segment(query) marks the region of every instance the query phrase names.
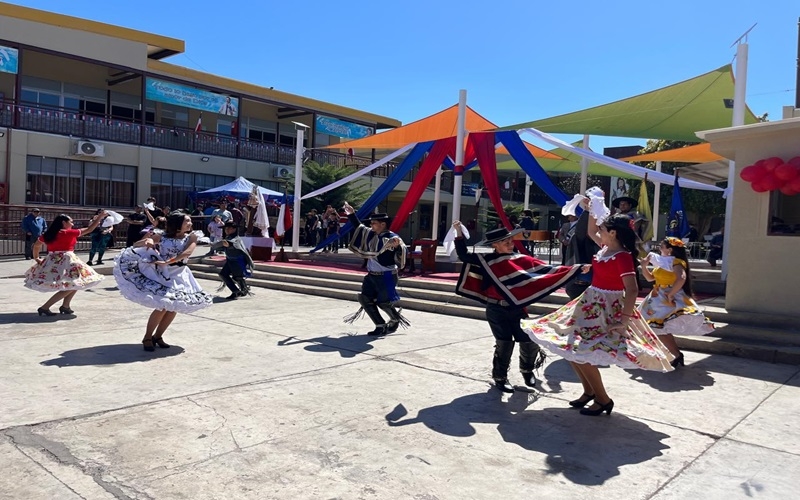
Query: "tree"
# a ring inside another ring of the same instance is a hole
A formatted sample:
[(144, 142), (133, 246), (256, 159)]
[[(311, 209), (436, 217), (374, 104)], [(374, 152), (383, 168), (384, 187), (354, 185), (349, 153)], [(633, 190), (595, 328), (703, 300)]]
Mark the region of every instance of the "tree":
[[(302, 213), (306, 213), (312, 209), (316, 209), (318, 213), (322, 213), (328, 204), (337, 209), (343, 206), (344, 201), (348, 201), (351, 205), (358, 207), (367, 199), (370, 193), (369, 187), (362, 179), (357, 179), (302, 202)], [(342, 167), (330, 164), (321, 164), (314, 161), (310, 161), (303, 166), (304, 178), (302, 182), (302, 193), (309, 193), (329, 185), (353, 173), (353, 167)], [(294, 182), (293, 178), (288, 180), (290, 192), (293, 192)]]
[[(695, 224), (699, 234), (705, 234), (711, 226), (712, 220), (716, 217), (724, 215), (725, 203), (721, 192), (716, 192), (692, 189), (682, 189), (684, 208), (691, 224)], [(649, 140), (639, 154), (646, 154), (661, 151), (681, 148), (697, 144), (683, 141), (659, 140)], [(672, 198), (673, 185), (661, 185), (660, 205), (657, 210), (662, 214), (669, 212)], [(673, 175), (676, 169), (685, 164), (673, 162), (661, 162), (662, 172)], [(647, 186), (649, 198), (653, 200), (654, 186), (649, 181)], [(640, 183), (634, 182), (631, 188), (631, 193), (639, 193)], [(655, 164), (651, 162), (644, 165), (647, 169), (655, 169)], [(721, 183), (721, 187), (725, 187), (727, 183)]]

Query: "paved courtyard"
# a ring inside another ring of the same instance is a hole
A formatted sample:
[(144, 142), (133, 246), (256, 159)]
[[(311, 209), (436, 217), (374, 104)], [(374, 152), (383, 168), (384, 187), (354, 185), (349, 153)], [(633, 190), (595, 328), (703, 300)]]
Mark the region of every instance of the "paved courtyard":
[[(217, 304), (196, 314), (179, 316), (165, 337), (174, 347), (146, 354), (139, 344), (149, 310), (121, 299), (110, 276), (99, 288), (79, 293), (73, 303), (77, 316), (38, 317), (34, 312), (46, 295), (24, 289), (21, 278), (0, 278), (0, 499), (306, 499), (623, 498), (783, 499), (795, 497), (800, 468), (800, 377), (798, 367), (687, 352), (687, 367), (668, 374), (605, 368), (602, 372), (616, 405), (611, 417), (586, 417), (566, 405), (582, 392), (567, 363), (552, 356), (541, 374), (541, 390), (503, 395), (487, 384), (493, 341), (485, 322), (406, 310), (413, 327), (380, 339), (367, 337), (369, 320), (343, 325), (342, 317), (354, 311), (357, 303), (260, 289), (255, 297)], [(207, 290), (215, 290), (217, 282), (202, 281)], [(512, 371), (512, 381), (522, 383), (518, 373)]]

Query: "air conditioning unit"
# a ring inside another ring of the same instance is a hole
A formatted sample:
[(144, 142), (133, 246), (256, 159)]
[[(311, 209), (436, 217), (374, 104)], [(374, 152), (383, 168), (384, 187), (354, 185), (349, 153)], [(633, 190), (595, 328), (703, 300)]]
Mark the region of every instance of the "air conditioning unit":
[(88, 141), (76, 141), (74, 155), (79, 156), (101, 157), (105, 156), (104, 151), (104, 145)]
[(279, 178), (288, 178), (290, 177), (292, 173), (290, 168), (285, 166), (277, 166), (274, 170), (274, 177)]

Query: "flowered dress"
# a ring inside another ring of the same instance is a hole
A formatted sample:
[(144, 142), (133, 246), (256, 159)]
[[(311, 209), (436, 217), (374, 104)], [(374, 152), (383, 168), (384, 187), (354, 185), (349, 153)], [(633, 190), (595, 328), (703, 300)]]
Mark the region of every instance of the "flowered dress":
[(47, 245), (48, 253), (41, 264), (36, 264), (25, 273), (25, 286), (36, 291), (47, 292), (69, 291), (74, 290), (87, 289), (100, 283), (104, 278), (76, 256), (73, 251), (78, 238), (81, 234), (81, 230), (77, 229), (60, 230), (55, 239), (49, 243), (45, 243), (43, 237), (40, 236), (39, 240)]
[(617, 333), (609, 331), (611, 324), (621, 322), (624, 300), (623, 276), (636, 274), (630, 252), (622, 251), (609, 254), (608, 247), (603, 247), (593, 259), (593, 269), (592, 285), (581, 295), (556, 311), (536, 319), (521, 321), (521, 327), (533, 341), (572, 362), (604, 366), (615, 365), (628, 369), (634, 368), (658, 371), (673, 371), (670, 362), (674, 357), (651, 330), (644, 319), (634, 312), (634, 317), (630, 318), (626, 338)]
[[(638, 309), (640, 313), (656, 334), (697, 335), (705, 335), (714, 331), (714, 325), (706, 318), (696, 302), (682, 290), (674, 294), (674, 303), (666, 297), (679, 276), (673, 270), (656, 266), (652, 273), (655, 281), (652, 291), (640, 305)], [(667, 261), (687, 269), (687, 263), (681, 259), (671, 258)]]
[(156, 249), (150, 249), (143, 247), (128, 247), (116, 258), (113, 273), (120, 291), (125, 298), (146, 307), (161, 310), (188, 313), (207, 307), (212, 304), (212, 296), (204, 291), (183, 261), (175, 265), (153, 264), (154, 261), (166, 261), (175, 257), (188, 246), (189, 234), (181, 238), (170, 238), (162, 236)]

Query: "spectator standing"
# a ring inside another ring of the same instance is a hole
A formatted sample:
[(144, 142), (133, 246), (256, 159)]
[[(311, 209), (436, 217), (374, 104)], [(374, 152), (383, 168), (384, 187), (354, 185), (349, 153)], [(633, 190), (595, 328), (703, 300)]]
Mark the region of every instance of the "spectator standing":
[(717, 260), (721, 259), (723, 253), (724, 231), (724, 226), (719, 233), (715, 234), (712, 238), (710, 242), (710, 249), (708, 257), (708, 261), (711, 267), (716, 267)]
[(47, 229), (47, 224), (44, 218), (40, 216), (40, 210), (37, 208), (32, 208), (30, 212), (23, 218), (21, 226), (25, 234), (25, 245), (24, 252), (26, 261), (27, 260), (33, 259), (32, 246)]
[(213, 211), (211, 215), (213, 221), (214, 216), (219, 216), (223, 223), (228, 221), (232, 219), (232, 215), (230, 211), (227, 210), (227, 204), (223, 201), (218, 202), (218, 208)]
[[(103, 261), (102, 258), (107, 247), (112, 238), (113, 225), (105, 227), (104, 228), (102, 222), (108, 215), (101, 217), (101, 224), (94, 228), (91, 234), (91, 245), (89, 253), (89, 258), (86, 264), (90, 266), (93, 265), (92, 261), (96, 253), (98, 256), (97, 265), (102, 265)], [(95, 218), (102, 213), (106, 213), (102, 209), (98, 209), (96, 213)]]
[(136, 206), (134, 209), (134, 213), (129, 214), (127, 218), (128, 226), (126, 240), (126, 248), (131, 246), (142, 237), (142, 230), (148, 220), (147, 216), (144, 214), (141, 206)]

